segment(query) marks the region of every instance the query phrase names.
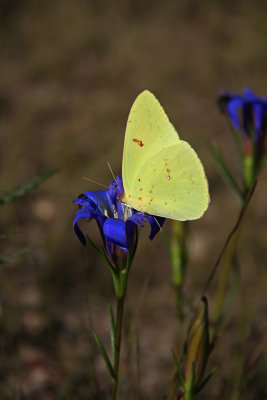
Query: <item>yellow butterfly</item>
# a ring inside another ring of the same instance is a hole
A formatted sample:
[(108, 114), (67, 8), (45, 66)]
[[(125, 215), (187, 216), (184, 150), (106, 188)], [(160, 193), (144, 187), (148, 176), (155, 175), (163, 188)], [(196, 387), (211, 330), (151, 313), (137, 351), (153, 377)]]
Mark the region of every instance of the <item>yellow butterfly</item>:
[(194, 150), (187, 142), (180, 140), (178, 134), (156, 98), (151, 92), (145, 89), (136, 99), (131, 109), (128, 119), (125, 137), (123, 157), (122, 174), (125, 193), (122, 201), (127, 205), (141, 212), (182, 221), (200, 218), (206, 210), (209, 204), (209, 197), (208, 184), (202, 164)]

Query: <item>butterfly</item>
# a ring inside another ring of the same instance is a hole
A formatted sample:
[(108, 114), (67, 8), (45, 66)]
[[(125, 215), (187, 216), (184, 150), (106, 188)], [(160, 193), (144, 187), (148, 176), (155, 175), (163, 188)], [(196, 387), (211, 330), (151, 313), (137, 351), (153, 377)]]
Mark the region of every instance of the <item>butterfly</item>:
[(182, 221), (187, 220), (193, 220), (201, 217), (207, 209), (210, 200), (207, 180), (203, 166), (197, 154), (186, 141), (181, 140), (162, 107), (154, 95), (146, 89), (135, 100), (130, 111), (127, 123), (125, 136), (122, 169), (123, 186), (125, 192), (121, 201), (126, 205), (144, 213)]

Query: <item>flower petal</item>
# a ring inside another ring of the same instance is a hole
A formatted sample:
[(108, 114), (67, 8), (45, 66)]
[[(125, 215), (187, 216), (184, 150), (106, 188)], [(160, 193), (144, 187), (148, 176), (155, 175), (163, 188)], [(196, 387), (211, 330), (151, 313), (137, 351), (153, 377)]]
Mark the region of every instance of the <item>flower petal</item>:
[(108, 193), (112, 203), (116, 203), (117, 199), (120, 194), (124, 192), (124, 190), (122, 180), (119, 176), (120, 175), (117, 175), (116, 180), (111, 183), (108, 189)]
[(100, 213), (107, 215), (109, 217), (113, 217), (114, 211), (114, 205), (115, 205), (118, 194), (116, 190), (112, 190), (108, 189), (107, 191), (97, 191), (85, 192), (79, 195), (78, 199), (73, 201), (73, 202), (83, 206), (89, 206), (94, 209)]
[(226, 106), (226, 109), (229, 116), (235, 129), (240, 130), (242, 129), (240, 125), (239, 116), (239, 108), (242, 104), (243, 106), (244, 101), (243, 99), (237, 96), (236, 97), (229, 100)]
[(151, 229), (149, 237), (151, 241), (152, 240), (158, 232), (159, 232), (165, 221), (165, 218), (156, 216), (148, 215), (150, 214), (145, 214), (145, 217), (149, 222), (151, 226)]
[(135, 213), (127, 219), (129, 220), (127, 221), (131, 221), (137, 225), (141, 226), (142, 227), (143, 227), (145, 222), (146, 222), (146, 219), (144, 217), (145, 214), (141, 212), (135, 211)]
[(75, 217), (73, 223), (73, 228), (76, 235), (83, 245), (86, 245), (86, 241), (85, 237), (79, 227), (78, 222), (81, 219), (90, 218), (94, 218), (94, 214), (90, 208), (82, 208), (76, 212)]
[[(248, 88), (243, 88), (244, 95), (242, 96), (225, 91), (218, 97), (218, 104), (221, 111), (227, 113), (235, 129), (239, 130), (248, 135), (253, 136), (253, 140), (256, 145), (257, 146), (265, 132), (267, 117), (267, 97), (260, 97), (253, 93), (253, 91)], [(240, 108), (242, 108), (242, 122), (240, 119)]]
[(130, 221), (126, 222), (120, 219), (110, 218), (105, 221), (103, 228), (103, 232), (106, 239), (125, 251), (129, 251), (132, 239), (134, 235), (134, 223)]
[(267, 102), (266, 102), (262, 104), (255, 104), (253, 107), (254, 121), (255, 141), (256, 145), (258, 145), (261, 138), (264, 134), (266, 130), (267, 114)]

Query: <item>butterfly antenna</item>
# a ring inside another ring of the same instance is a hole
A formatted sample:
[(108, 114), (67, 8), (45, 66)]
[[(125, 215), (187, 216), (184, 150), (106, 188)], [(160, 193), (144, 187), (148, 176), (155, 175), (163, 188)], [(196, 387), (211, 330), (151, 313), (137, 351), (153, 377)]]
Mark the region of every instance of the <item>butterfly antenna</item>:
[(111, 173), (112, 176), (116, 183), (119, 190), (120, 192), (120, 188), (114, 173), (113, 172), (113, 171), (109, 162), (107, 160), (107, 164)]
[(100, 183), (91, 179), (84, 177), (81, 178), (83, 179), (96, 184), (107, 189), (112, 190), (116, 192), (118, 192), (114, 189), (110, 188), (110, 187)]
[(90, 178), (82, 177), (82, 179), (83, 179), (96, 184), (103, 187), (108, 189), (108, 186), (105, 185), (91, 179)]

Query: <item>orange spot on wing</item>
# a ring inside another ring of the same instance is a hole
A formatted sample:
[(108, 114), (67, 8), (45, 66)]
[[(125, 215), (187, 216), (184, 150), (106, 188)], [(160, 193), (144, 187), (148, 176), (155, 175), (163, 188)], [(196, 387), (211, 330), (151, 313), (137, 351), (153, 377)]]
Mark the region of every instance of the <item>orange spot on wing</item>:
[(172, 176), (168, 175), (165, 177), (169, 180), (172, 178), (170, 177)]
[(142, 201), (142, 197), (138, 197), (138, 200), (141, 201)]
[(138, 144), (138, 146), (142, 147), (144, 145), (142, 141), (137, 139), (133, 139), (133, 143), (134, 142)]
[[(120, 193), (118, 196), (118, 200), (121, 202), (123, 202), (125, 198), (125, 193)], [(128, 196), (129, 198), (129, 195)]]

